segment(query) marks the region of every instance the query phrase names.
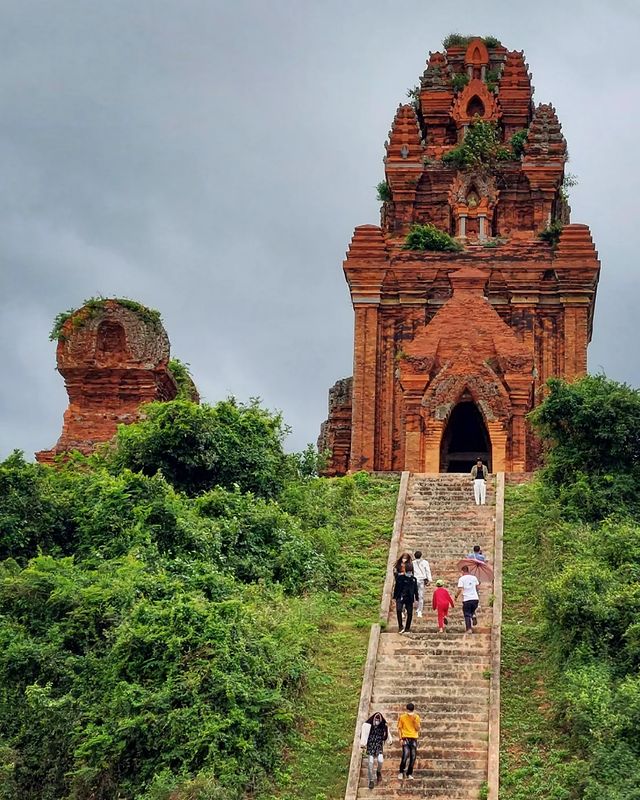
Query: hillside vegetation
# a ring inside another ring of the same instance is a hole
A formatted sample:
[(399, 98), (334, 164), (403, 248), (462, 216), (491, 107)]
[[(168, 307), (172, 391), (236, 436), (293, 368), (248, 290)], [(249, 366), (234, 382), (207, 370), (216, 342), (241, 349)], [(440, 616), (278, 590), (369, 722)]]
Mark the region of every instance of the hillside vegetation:
[(532, 485), (508, 488), (505, 518), (501, 800), (637, 800), (640, 796), (640, 535), (638, 483), (640, 476), (640, 392), (596, 375), (571, 384), (551, 381), (549, 396), (532, 417), (547, 444), (546, 466)]
[(89, 459), (78, 456), (54, 468), (27, 463), (18, 452), (0, 466), (0, 799), (11, 800), (234, 800), (246, 797), (335, 798), (343, 788), (369, 622), (375, 620), (395, 508), (397, 481), (358, 476), (329, 480), (314, 477), (315, 457), (311, 451), (292, 457), (281, 449), (286, 428), (278, 415), (230, 400), (209, 407), (182, 401), (148, 406), (144, 422), (121, 429), (114, 443)]

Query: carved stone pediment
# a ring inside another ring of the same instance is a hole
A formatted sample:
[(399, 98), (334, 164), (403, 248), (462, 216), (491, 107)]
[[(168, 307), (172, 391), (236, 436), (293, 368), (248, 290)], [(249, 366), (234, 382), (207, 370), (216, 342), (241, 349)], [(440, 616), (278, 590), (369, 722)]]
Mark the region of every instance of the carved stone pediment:
[(498, 354), (497, 360), (499, 367), (503, 373), (509, 373), (518, 372), (531, 374), (533, 367), (533, 360), (532, 356), (524, 354), (520, 355), (512, 354)]

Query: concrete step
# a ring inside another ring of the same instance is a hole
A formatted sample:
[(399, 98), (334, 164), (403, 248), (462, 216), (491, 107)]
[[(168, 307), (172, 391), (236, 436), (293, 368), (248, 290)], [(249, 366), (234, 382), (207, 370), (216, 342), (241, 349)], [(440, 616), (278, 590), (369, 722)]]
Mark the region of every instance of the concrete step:
[[(465, 634), (461, 600), (450, 613), (447, 633), (438, 633), (436, 613), (430, 607), (434, 584), (425, 588), (425, 609), (422, 617), (413, 616), (411, 632), (398, 634), (395, 608), (392, 604), (388, 618), (388, 629), (382, 632), (379, 642), (370, 707), (370, 711), (379, 710), (385, 715), (395, 737), (398, 717), (410, 700), (422, 718), (423, 734), (418, 746), (418, 758), (413, 781), (399, 781), (397, 775), (402, 745), (398, 738), (386, 748), (383, 783), (372, 790), (367, 789), (366, 760), (361, 771), (358, 798), (410, 800), (427, 797), (437, 800), (477, 800), (480, 788), (487, 777), (488, 759), (488, 720), (491, 660), (492, 582), (486, 581), (479, 586), (480, 606), (477, 612), (478, 624), (471, 635)], [(475, 506), (472, 481), (469, 475), (452, 473), (438, 476), (411, 475), (399, 547), (399, 553), (420, 550), (429, 561), (434, 580), (443, 579), (450, 592), (455, 593), (459, 575), (458, 562), (478, 543), (489, 562), (493, 560), (496, 491), (494, 477), (487, 481), (487, 505)]]

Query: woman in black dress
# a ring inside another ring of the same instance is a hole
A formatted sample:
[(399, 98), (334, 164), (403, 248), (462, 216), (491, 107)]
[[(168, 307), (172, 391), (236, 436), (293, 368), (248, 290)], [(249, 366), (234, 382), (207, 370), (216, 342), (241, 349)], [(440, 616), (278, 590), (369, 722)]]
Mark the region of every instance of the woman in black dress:
[(374, 714), (363, 724), (361, 734), (361, 745), (366, 748), (366, 754), (368, 758), (368, 773), (369, 789), (374, 789), (374, 763), (377, 762), (376, 769), (376, 780), (379, 784), (382, 779), (383, 751), (384, 745), (387, 741), (390, 745), (392, 741), (386, 719), (378, 712)]
[[(396, 603), (396, 610), (399, 629), (399, 633), (409, 632), (411, 627), (414, 602), (418, 601), (418, 592), (417, 581), (413, 574), (411, 566), (407, 569), (404, 563), (400, 563), (394, 586), (393, 597)], [(403, 623), (403, 610), (406, 610), (406, 622)]]

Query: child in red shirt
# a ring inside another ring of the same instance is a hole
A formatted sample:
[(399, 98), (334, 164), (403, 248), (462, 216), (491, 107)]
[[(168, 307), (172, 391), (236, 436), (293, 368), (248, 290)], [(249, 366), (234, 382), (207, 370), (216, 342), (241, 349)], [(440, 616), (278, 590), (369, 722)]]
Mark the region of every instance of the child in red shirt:
[(436, 580), (436, 588), (433, 594), (432, 604), (432, 608), (437, 611), (438, 617), (438, 626), (440, 634), (445, 632), (445, 619), (449, 609), (454, 607), (454, 602), (448, 590), (444, 586), (444, 580)]

